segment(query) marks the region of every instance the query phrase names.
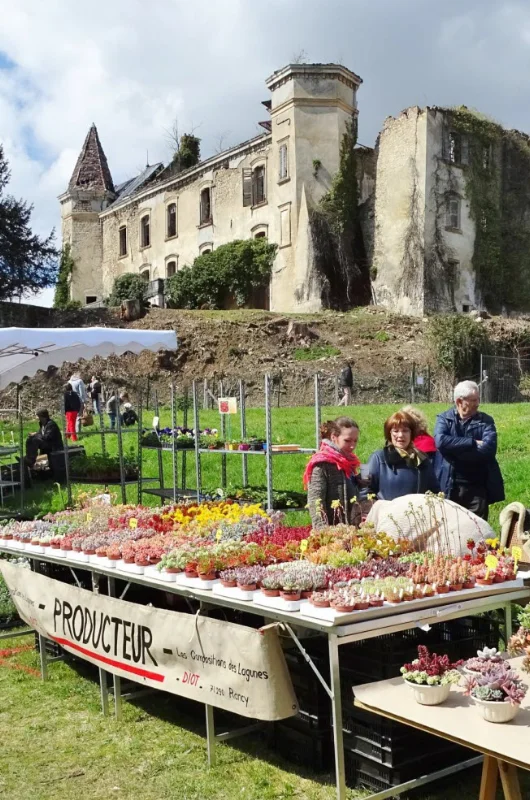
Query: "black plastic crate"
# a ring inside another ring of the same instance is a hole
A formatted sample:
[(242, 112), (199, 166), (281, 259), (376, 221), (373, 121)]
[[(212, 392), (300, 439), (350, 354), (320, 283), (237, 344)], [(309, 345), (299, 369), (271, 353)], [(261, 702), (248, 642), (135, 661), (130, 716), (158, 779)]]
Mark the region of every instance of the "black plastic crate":
[[(57, 658), (65, 656), (66, 652), (61, 645), (49, 639), (45, 639), (45, 649), (46, 655), (50, 658)], [(39, 634), (35, 632), (35, 648), (36, 652), (40, 653), (40, 641)]]
[[(314, 723), (317, 728), (324, 728), (329, 727), (331, 718), (331, 706), (329, 697), (323, 686), (299, 650), (285, 652), (285, 658), (299, 705), (300, 712), (309, 718), (314, 716), (318, 721)], [(326, 659), (315, 654), (312, 658), (325, 680), (329, 680), (329, 666)]]
[(331, 714), (322, 714), (320, 715), (308, 713), (307, 711), (300, 709), (298, 713), (281, 721), (281, 725), (309, 734), (323, 732), (328, 732), (332, 730)]
[(429, 773), (454, 766), (468, 759), (471, 751), (457, 745), (449, 745), (445, 748), (442, 743), (438, 751), (416, 757), (405, 762), (396, 767), (386, 765), (357, 751), (345, 750), (345, 771), (347, 784), (352, 788), (364, 787), (376, 791), (383, 791), (404, 782), (409, 781)]
[(333, 739), (331, 731), (325, 732), (311, 732), (305, 733), (286, 724), (287, 720), (275, 723), (272, 738), (269, 743), (272, 748), (291, 763), (298, 764), (311, 769), (316, 772), (327, 772), (333, 764)]

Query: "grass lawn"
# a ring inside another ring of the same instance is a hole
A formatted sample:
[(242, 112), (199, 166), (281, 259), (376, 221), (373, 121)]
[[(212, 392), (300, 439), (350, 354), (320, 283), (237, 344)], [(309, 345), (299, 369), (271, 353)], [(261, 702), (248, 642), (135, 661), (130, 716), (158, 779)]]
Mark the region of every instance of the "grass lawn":
[[(195, 716), (179, 709), (179, 698), (159, 692), (140, 701), (123, 702), (123, 719), (117, 723), (113, 717), (104, 718), (100, 712), (98, 683), (84, 673), (85, 667), (56, 662), (49, 666), (49, 681), (41, 683), (32, 637), (3, 640), (0, 652), (0, 721), (3, 732), (0, 777), (0, 795), (7, 800), (77, 800), (81, 797), (93, 800), (129, 800), (137, 796), (145, 800), (234, 800), (282, 800), (287, 797), (302, 800), (333, 800), (335, 793), (332, 775), (315, 775), (294, 767), (267, 749), (262, 735), (255, 734), (229, 744), (217, 745), (218, 762), (212, 770), (207, 769), (202, 707), (197, 703)], [(477, 800), (481, 771), (474, 769), (458, 774), (458, 800)], [(418, 790), (408, 797), (418, 800), (445, 800), (455, 797), (453, 780)], [(530, 785), (524, 772), (522, 795), (527, 798)], [(350, 791), (349, 798), (362, 798), (365, 793)]]
[[(482, 409), (493, 415), (497, 424), (499, 440), (499, 460), (505, 481), (507, 501), (518, 500), (530, 507), (530, 483), (528, 479), (530, 459), (530, 404), (485, 405)], [(315, 425), (314, 408), (274, 408), (273, 413), (273, 440), (311, 447), (315, 445)], [(365, 405), (350, 408), (349, 412), (359, 423), (361, 430), (358, 453), (362, 461), (366, 461), (371, 453), (383, 444), (382, 431), (383, 421), (397, 407), (392, 405)], [(303, 455), (277, 456), (273, 461), (274, 488), (296, 491), (302, 491), (302, 476), (307, 457)], [(56, 510), (60, 503), (56, 487), (49, 483), (37, 486), (27, 493), (27, 504), (36, 511)], [(221, 456), (214, 454), (203, 454), (202, 459), (203, 487), (213, 491), (221, 485)], [(249, 483), (254, 486), (265, 485), (265, 458), (257, 456), (248, 456)], [(263, 435), (265, 423), (263, 409), (248, 409), (247, 414), (247, 435)], [(241, 485), (241, 455), (228, 455), (227, 460), (227, 483), (233, 486)], [(144, 476), (158, 476), (157, 453), (144, 449)], [(200, 428), (208, 426), (221, 428), (219, 414), (213, 411), (201, 411)], [(186, 454), (187, 468), (187, 487), (196, 487), (193, 451)], [(172, 486), (172, 454), (166, 451), (163, 456), (165, 486)], [(239, 414), (228, 418), (227, 438), (236, 439), (240, 430)], [(88, 453), (99, 451), (101, 445), (100, 436), (88, 436), (82, 439)], [(430, 404), (422, 406), (433, 426), (436, 414), (448, 407), (442, 404)], [(124, 450), (137, 450), (137, 438), (134, 433), (124, 435)], [(307, 512), (289, 512), (288, 521), (296, 524), (308, 520)], [(345, 409), (323, 408), (322, 419), (334, 418)], [(117, 453), (116, 436), (106, 436), (109, 453)], [(496, 526), (501, 505), (492, 508), (491, 521)], [(170, 424), (170, 411), (162, 410), (161, 425)], [(143, 426), (150, 427), (153, 412), (144, 412)], [(128, 487), (128, 500), (136, 502), (136, 487)], [(153, 497), (144, 493), (143, 503), (154, 505), (159, 501)], [(26, 425), (27, 431), (36, 429), (36, 425)], [(9, 426), (4, 425), (2, 429), (9, 435)], [(179, 472), (183, 464), (179, 456)], [(182, 423), (182, 416), (179, 412), (178, 422)]]

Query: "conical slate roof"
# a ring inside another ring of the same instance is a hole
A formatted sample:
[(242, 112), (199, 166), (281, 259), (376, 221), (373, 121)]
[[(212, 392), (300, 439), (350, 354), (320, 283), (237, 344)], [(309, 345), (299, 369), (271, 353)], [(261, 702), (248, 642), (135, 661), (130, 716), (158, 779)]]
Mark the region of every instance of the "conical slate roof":
[(114, 186), (107, 160), (101, 144), (95, 124), (92, 124), (87, 135), (69, 183), (69, 189), (83, 188), (98, 189), (114, 192)]

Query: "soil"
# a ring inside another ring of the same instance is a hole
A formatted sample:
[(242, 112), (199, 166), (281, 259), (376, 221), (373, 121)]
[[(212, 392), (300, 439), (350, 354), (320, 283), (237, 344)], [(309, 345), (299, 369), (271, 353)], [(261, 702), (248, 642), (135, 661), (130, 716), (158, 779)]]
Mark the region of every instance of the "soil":
[[(179, 396), (196, 379), (199, 383), (199, 398), (202, 405), (205, 379), (214, 398), (219, 395), (222, 380), (224, 395), (238, 395), (238, 379), (246, 380), (248, 406), (263, 406), (263, 377), (267, 372), (274, 377), (274, 403), (282, 405), (313, 405), (314, 374), (321, 373), (323, 405), (336, 403), (336, 379), (345, 361), (351, 361), (354, 379), (353, 403), (410, 401), (410, 383), (413, 364), (426, 383), (417, 389), (417, 401), (426, 400), (427, 368), (431, 377), (430, 400), (446, 399), (448, 388), (429, 352), (426, 319), (394, 315), (377, 307), (366, 307), (343, 313), (329, 311), (311, 315), (283, 315), (259, 310), (199, 311), (150, 309), (141, 320), (125, 323), (114, 309), (79, 310), (60, 314), (55, 324), (64, 327), (103, 325), (122, 328), (175, 330), (179, 341), (178, 350), (156, 354), (146, 351), (138, 355), (132, 353), (53, 367), (22, 383), (23, 412), (32, 414), (36, 407), (44, 405), (54, 412), (60, 409), (63, 384), (77, 367), (86, 380), (96, 373), (105, 385), (128, 390), (132, 393), (149, 389), (151, 400), (156, 389), (161, 403), (168, 403), (170, 381), (174, 379)], [(530, 328), (528, 321), (503, 318), (482, 320), (491, 338), (508, 343)], [(12, 407), (15, 389), (11, 387), (0, 395), (0, 407)]]

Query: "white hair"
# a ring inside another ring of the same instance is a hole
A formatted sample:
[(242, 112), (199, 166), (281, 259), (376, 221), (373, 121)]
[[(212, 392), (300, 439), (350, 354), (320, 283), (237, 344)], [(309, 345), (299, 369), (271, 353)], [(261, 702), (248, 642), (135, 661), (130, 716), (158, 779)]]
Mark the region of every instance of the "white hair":
[(454, 389), (454, 400), (455, 404), (458, 399), (465, 399), (474, 393), (479, 393), (479, 387), (477, 383), (468, 379), (457, 384)]

